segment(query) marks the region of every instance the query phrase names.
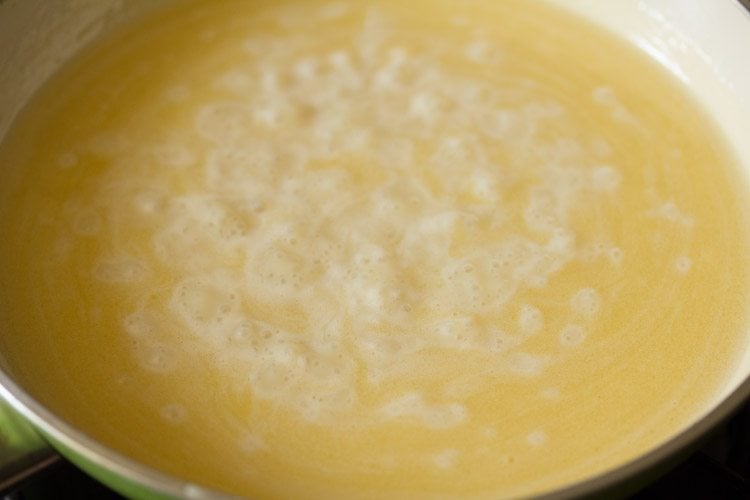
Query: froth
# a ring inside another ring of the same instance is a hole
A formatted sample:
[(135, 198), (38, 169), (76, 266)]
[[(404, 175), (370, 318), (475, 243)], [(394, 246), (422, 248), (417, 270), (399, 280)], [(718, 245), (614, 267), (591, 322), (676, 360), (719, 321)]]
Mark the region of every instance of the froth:
[(688, 273), (693, 267), (693, 263), (692, 259), (688, 256), (683, 255), (678, 257), (674, 260), (674, 268), (678, 273), (683, 275)]
[(534, 447), (540, 447), (546, 444), (548, 440), (548, 435), (542, 430), (536, 430), (527, 435), (526, 439), (529, 444)]
[(455, 449), (446, 449), (432, 457), (433, 462), (438, 468), (445, 469), (452, 467), (456, 461), (459, 457), (460, 453)]
[(595, 316), (599, 311), (602, 304), (602, 300), (599, 293), (595, 288), (587, 287), (579, 290), (570, 298), (570, 306), (572, 311), (582, 316), (589, 317)]
[(387, 403), (381, 407), (380, 412), (385, 418), (412, 420), (420, 424), (438, 428), (451, 428), (461, 423), (468, 417), (464, 406), (456, 403), (442, 404), (431, 404), (425, 401), (421, 394), (415, 392), (406, 394)]
[(103, 257), (98, 260), (93, 269), (93, 274), (95, 278), (101, 281), (109, 283), (119, 283), (126, 284), (142, 282), (149, 274), (149, 269), (146, 263), (140, 260), (125, 256), (114, 256), (112, 257)]
[[(540, 353), (536, 345), (557, 322), (545, 317), (547, 304), (535, 300), (580, 254), (575, 215), (616, 194), (623, 181), (619, 167), (587, 160), (609, 146), (603, 138), (588, 139), (571, 127), (571, 110), (536, 86), (496, 81), (450, 71), (445, 53), (416, 51), (409, 40), (396, 40), (392, 20), (377, 9), (368, 9), (352, 47), (321, 43), (303, 32), (288, 37), (256, 35), (238, 42), (248, 61), (228, 64), (204, 82), (172, 88), (165, 99), (190, 102), (191, 141), (162, 138), (138, 149), (136, 139), (116, 131), (99, 134), (87, 146), (95, 155), (124, 155), (133, 149), (135, 157), (157, 165), (145, 186), (116, 185), (129, 196), (131, 214), (117, 214), (117, 221), (138, 221), (157, 263), (171, 278), (153, 283), (156, 303), (133, 311), (121, 321), (124, 332), (145, 345), (168, 332), (203, 348), (228, 372), (246, 382), (255, 396), (291, 410), (317, 422), (358, 408), (362, 381), (374, 385), (396, 380), (426, 380), (436, 371), (423, 357), (448, 353), (492, 360), (492, 373), (500, 377), (535, 378), (584, 335), (561, 333), (553, 351)], [(459, 426), (468, 416), (462, 401), (427, 403), (425, 394), (411, 393), (382, 404), (379, 416), (437, 427)], [(153, 276), (144, 261), (118, 258), (100, 260), (93, 274), (107, 283), (143, 283)], [(456, 49), (468, 65), (502, 65), (503, 51), (479, 34)], [(603, 301), (594, 288), (582, 288), (569, 299), (573, 318), (590, 329)], [(148, 370), (169, 370), (171, 356), (140, 356)], [(605, 105), (617, 107), (618, 101), (606, 90), (596, 97)], [(283, 23), (310, 23), (310, 19), (286, 12)], [(608, 257), (618, 264), (622, 254), (613, 245)], [(330, 16), (347, 15), (348, 9), (331, 8)]]
[(586, 331), (581, 325), (571, 324), (565, 326), (560, 333), (560, 344), (566, 347), (575, 347), (582, 343), (586, 338)]

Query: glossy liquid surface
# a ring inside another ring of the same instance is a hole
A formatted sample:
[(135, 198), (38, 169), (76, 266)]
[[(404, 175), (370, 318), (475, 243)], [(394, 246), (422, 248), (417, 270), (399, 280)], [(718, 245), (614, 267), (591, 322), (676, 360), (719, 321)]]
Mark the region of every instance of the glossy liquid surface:
[(87, 433), (133, 458), (202, 485), (261, 498), (504, 496), (543, 492), (624, 462), (672, 435), (699, 415), (728, 374), (745, 342), (748, 244), (744, 181), (725, 146), (684, 90), (644, 56), (586, 23), (539, 2), (383, 2), (195, 2), (153, 18), (96, 47), (63, 71), (23, 113), (0, 151), (0, 167), (8, 173), (1, 204), (2, 347), (15, 374), (42, 402)]

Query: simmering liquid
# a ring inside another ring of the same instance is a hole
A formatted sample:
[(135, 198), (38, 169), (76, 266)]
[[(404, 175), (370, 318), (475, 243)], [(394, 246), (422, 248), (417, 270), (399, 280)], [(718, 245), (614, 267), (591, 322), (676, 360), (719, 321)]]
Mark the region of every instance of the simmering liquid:
[(15, 377), (48, 408), (96, 439), (137, 460), (204, 486), (256, 498), (488, 497), (530, 495), (577, 481), (625, 462), (673, 435), (700, 415), (729, 375), (744, 345), (749, 281), (746, 185), (730, 152), (684, 88), (648, 58), (592, 25), (540, 2), (431, 0), (351, 2), (232, 0), (185, 4), (154, 16), (91, 49), (54, 78), (18, 118), (0, 151), (3, 179), (0, 207), (1, 346)]

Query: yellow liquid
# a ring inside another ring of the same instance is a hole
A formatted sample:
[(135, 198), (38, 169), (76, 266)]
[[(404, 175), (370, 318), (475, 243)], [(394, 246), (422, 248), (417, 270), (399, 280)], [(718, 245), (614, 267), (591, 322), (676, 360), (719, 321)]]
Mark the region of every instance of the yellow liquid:
[(15, 377), (56, 414), (112, 448), (170, 474), (229, 493), (263, 498), (486, 497), (528, 495), (554, 489), (624, 463), (673, 435), (704, 412), (744, 349), (748, 291), (746, 186), (730, 153), (685, 90), (645, 56), (585, 22), (536, 1), (431, 1), (325, 2), (193, 2), (157, 15), (96, 46), (61, 72), (23, 112), (0, 150), (2, 172), (0, 267), (3, 354)]

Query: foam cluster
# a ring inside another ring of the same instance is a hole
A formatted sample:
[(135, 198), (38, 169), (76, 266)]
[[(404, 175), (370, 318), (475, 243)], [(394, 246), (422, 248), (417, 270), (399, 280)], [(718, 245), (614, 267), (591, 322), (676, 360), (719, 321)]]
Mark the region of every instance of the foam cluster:
[[(255, 396), (293, 410), (313, 421), (358, 408), (362, 379), (371, 384), (422, 380), (435, 371), (424, 356), (442, 352), (491, 357), (495, 373), (505, 377), (535, 377), (555, 360), (556, 351), (534, 349), (532, 339), (549, 336), (558, 350), (568, 352), (587, 341), (587, 326), (606, 306), (606, 295), (584, 283), (569, 299), (569, 324), (561, 329), (548, 321), (545, 303), (536, 303), (529, 291), (542, 290), (581, 255), (575, 222), (598, 200), (616, 196), (624, 178), (617, 166), (599, 161), (607, 144), (586, 142), (577, 133), (566, 105), (532, 82), (510, 82), (453, 71), (446, 60), (461, 56), (464, 65), (502, 64), (502, 55), (489, 40), (478, 39), (465, 46), (438, 52), (421, 50), (386, 16), (372, 8), (365, 13), (356, 40), (321, 40), (309, 34), (250, 35), (235, 48), (246, 56), (202, 81), (178, 84), (164, 98), (193, 110), (187, 125), (190, 138), (143, 145), (121, 133), (106, 132), (90, 141), (88, 154), (118, 159), (136, 148), (138, 160), (152, 166), (147, 184), (112, 173), (109, 194), (115, 191), (132, 201), (124, 214), (112, 205), (106, 219), (145, 235), (148, 256), (103, 255), (93, 269), (93, 277), (118, 287), (154, 287), (121, 322), (125, 333), (138, 339), (145, 368), (158, 372), (170, 370), (170, 353), (156, 340), (162, 330), (200, 346), (248, 383)], [(470, 416), (459, 400), (426, 401), (418, 391), (379, 402), (378, 417), (439, 427), (459, 425)], [(615, 95), (605, 87), (593, 91), (595, 102), (611, 107), (616, 119), (629, 119)], [(75, 223), (82, 235), (98, 231), (100, 220), (82, 209)], [(623, 256), (615, 244), (603, 251), (617, 265)], [(658, 215), (680, 219), (681, 215), (662, 206)], [(174, 408), (165, 410), (168, 418), (182, 418)], [(682, 261), (675, 265), (681, 273), (690, 267)]]

